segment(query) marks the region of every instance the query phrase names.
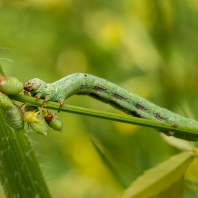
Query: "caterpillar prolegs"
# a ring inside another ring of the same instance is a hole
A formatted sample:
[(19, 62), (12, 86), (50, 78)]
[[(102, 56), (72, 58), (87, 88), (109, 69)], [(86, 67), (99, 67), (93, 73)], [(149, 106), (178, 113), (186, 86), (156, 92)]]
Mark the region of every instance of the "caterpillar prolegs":
[[(164, 108), (162, 108), (135, 94), (113, 83), (106, 80), (89, 74), (81, 73), (76, 73), (67, 76), (55, 82), (50, 84), (43, 81), (37, 78), (32, 79), (28, 81), (24, 84), (24, 88), (26, 92), (30, 92), (32, 96), (36, 97), (37, 99), (41, 98), (44, 99), (44, 102), (50, 101), (54, 101), (59, 103), (61, 107), (66, 99), (75, 94), (82, 95), (87, 95), (92, 97), (103, 102), (107, 103), (120, 110), (130, 115), (137, 117), (165, 122), (175, 126), (183, 126), (194, 129), (198, 129), (198, 122), (192, 119), (183, 117), (183, 116), (174, 113)], [(191, 134), (183, 134), (172, 131), (160, 131), (167, 135), (171, 135), (180, 138), (194, 141), (198, 140), (198, 136)]]
[(47, 135), (48, 127), (48, 126), (55, 130), (61, 131), (63, 126), (61, 119), (54, 113), (50, 112), (46, 113), (41, 110), (38, 110), (38, 108), (31, 106), (27, 106), (23, 103), (20, 107), (12, 102), (7, 94), (14, 95), (20, 93), (23, 89), (23, 83), (20, 82), (17, 78), (13, 77), (5, 77), (4, 75), (0, 74), (0, 109), (4, 109), (4, 116), (7, 123), (10, 127), (18, 131), (19, 131), (24, 129), (24, 122), (28, 123), (28, 127), (30, 125), (33, 130), (38, 133), (43, 135)]

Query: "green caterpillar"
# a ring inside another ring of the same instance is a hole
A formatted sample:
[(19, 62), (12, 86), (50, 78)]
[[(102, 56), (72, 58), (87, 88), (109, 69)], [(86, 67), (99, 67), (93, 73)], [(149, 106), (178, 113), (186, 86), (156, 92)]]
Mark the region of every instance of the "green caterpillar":
[[(61, 107), (66, 99), (75, 94), (82, 95), (87, 95), (92, 97), (103, 102), (107, 103), (120, 110), (128, 114), (136, 117), (149, 119), (169, 123), (173, 126), (183, 126), (194, 129), (198, 129), (198, 122), (192, 119), (183, 117), (183, 116), (174, 113), (164, 108), (162, 108), (121, 87), (113, 83), (106, 80), (89, 74), (80, 73), (76, 73), (67, 76), (53, 83), (48, 84), (41, 80), (37, 78), (32, 79), (28, 81), (24, 84), (24, 91), (29, 92), (37, 99), (41, 98), (44, 99), (44, 104), (48, 101), (54, 101), (59, 103)], [(167, 135), (174, 136), (179, 138), (188, 140), (197, 141), (198, 137), (193, 134), (184, 134), (172, 131), (160, 131)]]

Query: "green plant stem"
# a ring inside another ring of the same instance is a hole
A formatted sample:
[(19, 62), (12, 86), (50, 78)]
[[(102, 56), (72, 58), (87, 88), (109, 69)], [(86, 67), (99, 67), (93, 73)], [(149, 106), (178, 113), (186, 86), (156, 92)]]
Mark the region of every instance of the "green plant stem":
[(48, 190), (44, 179), (41, 172), (37, 159), (30, 143), (26, 134), (22, 132), (18, 133), (17, 131), (13, 130), (7, 126), (5, 119), (4, 120), (3, 110), (0, 110), (0, 179), (4, 192), (5, 196), (9, 198), (12, 197), (26, 197), (31, 198), (40, 197), (44, 197), (48, 198), (51, 197)]
[[(122, 115), (96, 110), (89, 109), (81, 107), (74, 106), (65, 104), (60, 108), (58, 103), (49, 101), (46, 105), (45, 108), (61, 111), (66, 112), (78, 114), (95, 117), (125, 123), (129, 124), (133, 124), (143, 126), (150, 127), (162, 130), (166, 130), (175, 131), (182, 133), (189, 133), (198, 136), (198, 130), (192, 129), (186, 128), (188, 127), (178, 126), (177, 127), (170, 125), (172, 124), (157, 121), (140, 118), (132, 117), (133, 116)], [(19, 101), (24, 103), (28, 103), (35, 106), (41, 106), (43, 102), (43, 100), (39, 99), (41, 100), (36, 101), (34, 97), (26, 96), (19, 94), (18, 95), (8, 96), (13, 100)]]

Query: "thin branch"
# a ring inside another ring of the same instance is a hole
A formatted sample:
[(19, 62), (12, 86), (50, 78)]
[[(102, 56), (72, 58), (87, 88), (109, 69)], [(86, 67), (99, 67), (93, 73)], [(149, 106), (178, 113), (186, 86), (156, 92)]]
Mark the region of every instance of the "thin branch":
[[(179, 132), (183, 134), (186, 133), (189, 135), (191, 134), (195, 136), (196, 134), (198, 137), (198, 130), (192, 129), (187, 128), (189, 127), (177, 126), (172, 126), (171, 124), (163, 122), (134, 117), (126, 115), (121, 115), (113, 113), (96, 110), (81, 107), (64, 104), (59, 110), (59, 105), (58, 103), (49, 101), (46, 105), (45, 108), (65, 112), (83, 115), (100, 118), (129, 124), (133, 124), (162, 130), (171, 131), (175, 131)], [(26, 96), (20, 94), (9, 96), (12, 100), (14, 100), (19, 101), (23, 103), (27, 103), (32, 105), (35, 106), (41, 106), (43, 101), (43, 100), (39, 99), (41, 100), (36, 101), (34, 97)]]

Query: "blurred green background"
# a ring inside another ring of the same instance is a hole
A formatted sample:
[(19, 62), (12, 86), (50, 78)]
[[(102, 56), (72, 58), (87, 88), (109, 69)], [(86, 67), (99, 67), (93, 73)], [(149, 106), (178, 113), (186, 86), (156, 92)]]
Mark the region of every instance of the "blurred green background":
[[(102, 0), (93, 1), (89, 0), (82, 1), (78, 0), (1, 0), (0, 5), (0, 62), (7, 76), (15, 76), (23, 82), (35, 77), (41, 78), (47, 82), (53, 82), (69, 74), (77, 72), (84, 72), (99, 76), (115, 83), (163, 107), (192, 118), (198, 118), (197, 95), (197, 79), (198, 71), (197, 67), (198, 55), (198, 2), (194, 0), (175, 1), (139, 0), (106, 1)], [(63, 135), (50, 130), (47, 138), (36, 134), (30, 130), (28, 132), (31, 137), (38, 159), (52, 195), (59, 198), (69, 197), (74, 198), (107, 198), (112, 197), (117, 198), (121, 196), (123, 188), (128, 187), (132, 181), (146, 169), (150, 168), (174, 155), (179, 151), (165, 143), (158, 132), (152, 129), (92, 118), (61, 112), (60, 116), (64, 123)], [(74, 96), (65, 103), (79, 106), (113, 112), (122, 113), (109, 106), (93, 99), (83, 96)]]

